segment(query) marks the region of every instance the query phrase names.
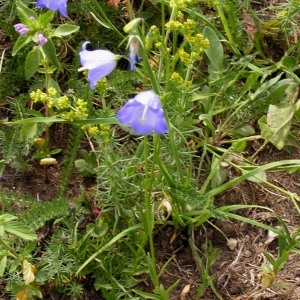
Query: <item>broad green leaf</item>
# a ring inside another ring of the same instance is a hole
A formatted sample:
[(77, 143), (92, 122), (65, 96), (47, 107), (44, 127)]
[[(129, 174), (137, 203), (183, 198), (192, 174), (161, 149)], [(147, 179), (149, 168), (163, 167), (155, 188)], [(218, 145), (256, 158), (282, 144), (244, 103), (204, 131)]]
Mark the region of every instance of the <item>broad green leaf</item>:
[(53, 36), (59, 37), (66, 36), (67, 36), (78, 31), (80, 28), (79, 26), (68, 24), (64, 24), (55, 29)]
[(291, 56), (287, 56), (282, 59), (282, 65), (288, 69), (292, 71), (294, 71), (294, 70), (299, 68), (299, 64), (297, 58), (298, 57)]
[(222, 72), (223, 68), (223, 47), (221, 42), (219, 38), (215, 32), (209, 27), (205, 27), (203, 31), (203, 33), (204, 37), (208, 39), (210, 44), (209, 48), (205, 50), (205, 52), (209, 60), (209, 70), (211, 74), (218, 78), (220, 76), (216, 76), (214, 75), (219, 74)]
[(95, 175), (96, 173), (95, 169), (83, 159), (76, 159), (74, 163), (77, 171), (80, 175), (88, 177), (91, 176)]
[(26, 139), (31, 139), (35, 137), (37, 133), (37, 123), (28, 123), (30, 124), (25, 124), (22, 128), (20, 132), (20, 141), (24, 141)]
[(0, 225), (4, 223), (12, 221), (17, 219), (17, 217), (9, 214), (4, 214), (0, 215)]
[(7, 262), (7, 256), (5, 256), (1, 259), (0, 264), (0, 277), (3, 277), (3, 273), (4, 274)]
[(255, 130), (251, 125), (247, 123), (244, 123), (238, 126), (239, 127), (234, 128), (233, 133), (236, 134), (241, 135), (239, 136), (247, 137), (252, 135), (255, 134)]
[(46, 13), (42, 14), (39, 16), (39, 20), (40, 24), (44, 27), (48, 27), (47, 26), (52, 20), (55, 14), (54, 11), (50, 10), (49, 9)]
[(290, 103), (284, 103), (276, 105), (270, 105), (269, 110), (267, 116), (263, 116), (258, 122), (261, 130), (261, 137), (270, 142), (279, 150), (280, 150), (284, 147), (285, 141), (290, 131), (290, 127), (292, 122), (292, 120), (294, 113), (294, 105)]
[(26, 225), (18, 221), (15, 220), (18, 219), (14, 216), (9, 214), (3, 214), (1, 215), (0, 216), (0, 224), (6, 232), (13, 234), (26, 240), (33, 240), (37, 238), (35, 233)]
[(19, 17), (23, 24), (27, 25), (31, 17), (35, 19), (36, 21), (38, 18), (38, 16), (33, 10), (29, 9), (27, 5), (25, 5), (20, 1), (16, 1), (17, 8)]
[(39, 67), (40, 57), (40, 52), (38, 47), (36, 47), (30, 51), (27, 55), (25, 62), (25, 76), (28, 81), (37, 71)]
[(55, 46), (54, 45), (52, 41), (53, 40), (48, 39), (48, 40), (42, 47), (43, 50), (46, 56), (51, 63), (57, 68), (59, 68), (60, 64), (57, 57), (56, 52)]
[(37, 237), (35, 233), (26, 225), (20, 222), (16, 221), (12, 221), (6, 224), (5, 223), (4, 230), (7, 232), (17, 236), (23, 239), (28, 240), (33, 240), (37, 239)]
[(18, 52), (25, 46), (29, 43), (31, 42), (31, 38), (29, 37), (22, 37), (20, 36), (14, 44), (12, 52), (12, 56), (16, 55), (17, 53)]

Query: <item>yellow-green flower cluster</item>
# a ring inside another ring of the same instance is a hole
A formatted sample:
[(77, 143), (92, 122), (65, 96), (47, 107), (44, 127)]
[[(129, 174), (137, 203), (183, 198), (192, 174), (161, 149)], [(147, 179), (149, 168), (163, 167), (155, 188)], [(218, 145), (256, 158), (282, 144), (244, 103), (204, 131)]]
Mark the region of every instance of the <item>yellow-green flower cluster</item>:
[(191, 19), (187, 19), (186, 21), (182, 23), (182, 28), (181, 30), (183, 35), (186, 36), (190, 36), (195, 32), (197, 25), (195, 21)]
[(110, 141), (111, 133), (110, 126), (107, 124), (102, 124), (98, 125), (100, 126), (100, 134), (104, 142), (105, 143), (109, 143)]
[(35, 90), (37, 91), (33, 91), (30, 93), (30, 97), (35, 103), (39, 102), (46, 103), (52, 102), (52, 98), (56, 96), (57, 93), (55, 89), (53, 88), (49, 88), (48, 93), (44, 93), (39, 89)]
[(167, 29), (172, 30), (181, 30), (183, 26), (183, 24), (181, 22), (173, 20), (170, 20), (170, 21), (165, 24), (167, 25), (165, 25)]
[(179, 73), (175, 72), (173, 72), (171, 76), (171, 81), (174, 82), (175, 85), (183, 85), (184, 81), (184, 80), (180, 75)]
[(101, 124), (94, 126), (90, 125), (86, 125), (82, 126), (82, 129), (86, 131), (87, 131), (88, 134), (93, 137), (98, 136), (102, 139), (104, 143), (109, 143), (110, 141), (111, 133), (110, 126), (107, 124)]
[(106, 94), (108, 86), (107, 81), (107, 79), (105, 78), (103, 78), (99, 80), (96, 85), (95, 90), (99, 95), (103, 97)]
[(39, 89), (30, 93), (30, 97), (35, 103), (40, 102), (47, 104), (48, 108), (56, 107), (59, 110), (68, 108), (71, 105), (67, 96), (57, 97), (57, 92), (55, 88), (51, 87), (50, 87), (46, 93), (43, 92)]
[(206, 38), (200, 33), (197, 34), (193, 36), (185, 36), (185, 40), (189, 42), (191, 46), (194, 50), (195, 51), (199, 52), (203, 52), (204, 50), (208, 49), (210, 45), (209, 44), (209, 40)]
[(189, 53), (186, 52), (182, 49), (181, 48), (178, 52), (179, 57), (182, 62), (187, 65), (193, 64), (192, 63), (192, 61)]
[(176, 10), (181, 10), (197, 2), (197, 0), (170, 0), (170, 7), (173, 8), (178, 9)]
[(100, 131), (98, 127), (99, 126), (91, 126), (93, 127), (89, 127), (87, 130), (89, 134), (89, 135), (94, 136), (96, 136)]
[(187, 7), (188, 3), (187, 2), (189, 1), (183, 0), (170, 0), (170, 6), (171, 8), (175, 8), (179, 10), (181, 10)]
[(77, 99), (77, 100), (75, 103), (75, 107), (71, 107), (71, 110), (68, 112), (62, 113), (61, 116), (64, 119), (72, 122), (75, 120), (85, 119), (88, 117), (88, 113), (87, 102), (86, 102), (82, 99)]

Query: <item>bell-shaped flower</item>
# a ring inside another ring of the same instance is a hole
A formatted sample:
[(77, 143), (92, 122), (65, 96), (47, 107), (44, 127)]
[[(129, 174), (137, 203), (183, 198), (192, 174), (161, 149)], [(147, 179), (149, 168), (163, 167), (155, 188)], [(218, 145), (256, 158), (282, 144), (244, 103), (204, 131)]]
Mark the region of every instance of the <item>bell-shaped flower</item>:
[(37, 7), (42, 8), (47, 8), (53, 11), (54, 11), (58, 10), (61, 15), (65, 17), (68, 17), (67, 12), (67, 0), (37, 0)]
[(130, 70), (133, 71), (135, 70), (135, 65), (141, 61), (143, 60), (141, 59), (143, 58), (139, 57), (139, 43), (140, 43), (138, 39), (134, 36), (130, 36), (129, 39), (128, 46), (129, 44), (129, 55), (128, 53), (130, 64)]
[(22, 23), (18, 23), (14, 25), (15, 30), (18, 32), (20, 36), (24, 36), (29, 30), (29, 28), (25, 25)]
[(79, 71), (88, 70), (88, 77), (90, 84), (91, 89), (94, 89), (96, 85), (99, 80), (106, 76), (114, 70), (117, 64), (117, 59), (120, 57), (108, 50), (96, 50), (90, 51), (86, 49), (86, 45), (90, 43), (88, 41), (83, 43), (82, 50), (79, 54), (80, 56), (80, 62), (83, 67), (79, 69)]
[(128, 100), (125, 104), (123, 108), (121, 108), (117, 114), (117, 117), (120, 123), (124, 125), (130, 125), (133, 130), (137, 133), (141, 135), (146, 135), (150, 134), (154, 132), (158, 134), (163, 134), (168, 132), (168, 127), (165, 118), (164, 114), (159, 97), (155, 93), (155, 92), (151, 90), (149, 91), (145, 91), (138, 94), (132, 99)]

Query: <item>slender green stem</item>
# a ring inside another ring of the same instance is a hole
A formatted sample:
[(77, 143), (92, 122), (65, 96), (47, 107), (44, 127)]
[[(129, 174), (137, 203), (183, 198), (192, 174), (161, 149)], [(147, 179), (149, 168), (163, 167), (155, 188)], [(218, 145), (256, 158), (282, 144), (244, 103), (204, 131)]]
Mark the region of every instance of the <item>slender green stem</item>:
[(151, 203), (152, 180), (154, 172), (154, 166), (152, 166), (152, 171), (150, 174), (149, 165), (149, 147), (148, 140), (147, 136), (144, 136), (144, 170), (145, 174), (144, 181), (145, 203), (145, 212), (144, 221), (145, 231), (148, 237), (150, 252), (150, 259), (151, 263), (150, 265), (153, 283), (154, 283), (155, 287), (159, 287), (158, 275), (157, 277), (155, 258), (155, 254), (153, 238), (153, 234), (154, 220), (153, 211)]
[(17, 252), (12, 248), (0, 237), (0, 244), (7, 250), (8, 250), (11, 255), (15, 258), (17, 258), (19, 256)]

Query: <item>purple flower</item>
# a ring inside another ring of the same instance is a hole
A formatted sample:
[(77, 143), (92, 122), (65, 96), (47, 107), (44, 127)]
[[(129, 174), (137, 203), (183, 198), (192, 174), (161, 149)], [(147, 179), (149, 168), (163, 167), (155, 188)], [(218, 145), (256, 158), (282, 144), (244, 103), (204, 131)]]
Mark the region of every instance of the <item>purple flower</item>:
[(37, 7), (42, 8), (47, 8), (54, 11), (58, 10), (62, 16), (67, 17), (68, 17), (67, 12), (67, 0), (37, 0)]
[(24, 36), (29, 30), (29, 28), (25, 25), (22, 23), (18, 23), (14, 25), (15, 30), (18, 32), (20, 36)]
[(130, 70), (133, 71), (135, 70), (135, 64), (141, 61), (142, 60), (139, 56), (138, 54), (139, 50), (139, 40), (135, 37), (131, 37), (129, 40), (129, 54), (128, 54), (130, 62)]
[(123, 108), (120, 109), (117, 115), (118, 119), (122, 125), (130, 125), (138, 134), (142, 135), (146, 135), (150, 134), (154, 132), (158, 134), (163, 134), (168, 132), (168, 127), (165, 119), (164, 114), (159, 97), (151, 90), (149, 91), (145, 91), (138, 94), (132, 99), (128, 100), (125, 104)]
[(42, 46), (49, 40), (44, 36), (42, 35), (44, 34), (38, 33), (37, 38), (37, 44)]
[(88, 70), (88, 77), (90, 84), (91, 89), (94, 89), (98, 81), (113, 71), (117, 64), (118, 56), (111, 52), (107, 50), (96, 50), (90, 51), (86, 50), (86, 47), (89, 42), (88, 41), (83, 43), (82, 50), (79, 54), (80, 56), (80, 62), (83, 67), (79, 69), (79, 71), (87, 69)]

